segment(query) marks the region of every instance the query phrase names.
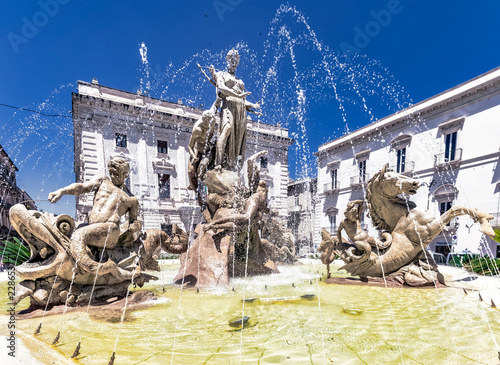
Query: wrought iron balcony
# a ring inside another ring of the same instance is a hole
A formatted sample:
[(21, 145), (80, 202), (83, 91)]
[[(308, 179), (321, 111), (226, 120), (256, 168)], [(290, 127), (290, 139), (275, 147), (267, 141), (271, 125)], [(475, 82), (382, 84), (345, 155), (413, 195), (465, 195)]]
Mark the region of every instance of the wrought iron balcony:
[(332, 181), (332, 182), (324, 184), (324, 188), (323, 190), (326, 195), (332, 195), (338, 193), (338, 192), (340, 188), (340, 184), (337, 182), (339, 181)]
[(350, 186), (353, 188), (358, 188), (362, 186), (367, 184), (369, 180), (369, 178), (368, 174), (361, 175), (357, 174), (359, 175), (352, 176), (350, 179)]
[(459, 166), (462, 160), (462, 151), (461, 147), (456, 149), (441, 153), (435, 155), (434, 165), (436, 169), (441, 169), (449, 167), (454, 168)]
[(415, 162), (413, 161), (405, 161), (407, 162), (397, 165), (398, 164), (392, 165), (391, 164), (390, 169), (403, 175), (408, 176), (412, 175), (414, 171), (415, 167)]

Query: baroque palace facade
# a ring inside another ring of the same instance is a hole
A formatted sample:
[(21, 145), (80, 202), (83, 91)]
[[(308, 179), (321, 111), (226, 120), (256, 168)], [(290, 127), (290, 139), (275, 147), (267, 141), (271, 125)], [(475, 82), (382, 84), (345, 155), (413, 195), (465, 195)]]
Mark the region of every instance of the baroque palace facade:
[[(320, 146), (316, 154), (318, 162), (318, 195), (315, 211), (314, 246), (319, 245), (321, 227), (334, 232), (343, 218), (348, 201), (363, 198), (367, 181), (387, 163), (396, 171), (411, 177), (420, 179), (423, 183), (416, 195), (411, 197), (419, 209), (428, 210), (438, 216), (455, 204), (478, 209), (491, 214), (496, 218), (491, 223), (494, 228), (500, 228), (500, 150), (500, 67), (486, 73), (408, 108), (386, 117)], [(445, 255), (450, 252), (470, 251), (500, 257), (500, 245), (480, 233), (478, 224), (473, 225), (472, 219), (463, 216), (454, 219), (430, 245), (431, 250)], [(365, 208), (363, 224), (371, 235), (377, 235)]]
[[(141, 207), (140, 217), (144, 222), (144, 229), (159, 228), (168, 232), (175, 223), (188, 231), (202, 220), (202, 216), (193, 191), (188, 190), (188, 168), (189, 154), (187, 149), (193, 126), (204, 110), (177, 103), (152, 98), (148, 96), (119, 90), (101, 85), (94, 79), (91, 83), (78, 81), (78, 93), (73, 93), (72, 98), (75, 155), (74, 166), (77, 182), (83, 182), (107, 173), (107, 162), (112, 155), (120, 155), (128, 160), (131, 168), (127, 184), (130, 190), (139, 200)], [(270, 207), (277, 212), (282, 219), (287, 218), (288, 148), (294, 141), (288, 137), (288, 131), (284, 128), (248, 120), (246, 157), (262, 150), (268, 150), (268, 155), (260, 159), (261, 169), (261, 177), (268, 183)], [(76, 197), (77, 222), (81, 223), (86, 221), (92, 205), (92, 193)]]
[(9, 209), (14, 205), (18, 203), (22, 203), (29, 209), (37, 210), (36, 204), (28, 194), (18, 186), (16, 176), (18, 169), (2, 146), (0, 144), (0, 240), (8, 239), (11, 236), (17, 236), (17, 232), (14, 231), (9, 218)]

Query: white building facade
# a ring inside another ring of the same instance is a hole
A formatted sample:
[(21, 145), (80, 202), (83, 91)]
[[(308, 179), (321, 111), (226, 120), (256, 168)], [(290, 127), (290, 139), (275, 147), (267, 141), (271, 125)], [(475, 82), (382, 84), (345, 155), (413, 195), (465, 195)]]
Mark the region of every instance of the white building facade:
[(317, 190), (317, 178), (305, 178), (303, 179), (290, 181), (288, 185), (288, 209), (289, 213), (287, 226), (292, 231), (296, 244), (296, 252), (301, 256), (315, 252), (313, 241), (315, 233), (315, 214)]
[[(316, 154), (318, 161), (318, 199), (316, 209), (315, 245), (319, 244), (321, 227), (334, 232), (343, 218), (347, 201), (363, 198), (367, 181), (387, 163), (396, 171), (424, 182), (416, 194), (411, 197), (419, 209), (428, 210), (438, 216), (455, 204), (478, 209), (491, 214), (496, 218), (491, 222), (495, 229), (499, 227), (500, 196), (500, 150), (500, 67), (403, 110), (320, 146)], [(429, 248), (436, 252), (442, 253), (470, 251), (500, 257), (499, 244), (483, 235), (469, 216), (457, 217), (434, 239)], [(377, 234), (365, 212), (363, 224), (371, 235)]]
[[(202, 220), (201, 213), (193, 191), (188, 190), (188, 168), (189, 154), (187, 149), (193, 125), (201, 115), (202, 109), (136, 94), (99, 85), (95, 79), (92, 83), (78, 81), (78, 92), (72, 94), (75, 152), (75, 173), (77, 182), (83, 182), (107, 173), (107, 163), (112, 155), (120, 155), (128, 160), (131, 168), (127, 184), (132, 194), (138, 197), (141, 207), (141, 218), (144, 222), (144, 229), (159, 228), (168, 232), (175, 223), (188, 231)], [(288, 149), (293, 141), (288, 136), (288, 131), (280, 127), (248, 120), (246, 157), (258, 151), (268, 150), (267, 156), (261, 159), (261, 178), (267, 181), (269, 189), (270, 207), (278, 212), (284, 220), (287, 215)], [(85, 222), (92, 206), (92, 193), (76, 197), (77, 222)]]

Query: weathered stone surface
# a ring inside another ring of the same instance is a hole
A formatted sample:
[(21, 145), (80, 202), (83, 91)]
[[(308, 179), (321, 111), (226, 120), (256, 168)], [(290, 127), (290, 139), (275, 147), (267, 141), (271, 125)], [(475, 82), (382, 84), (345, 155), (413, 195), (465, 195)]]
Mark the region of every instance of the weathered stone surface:
[[(341, 222), (337, 231), (336, 237), (331, 237), (328, 232), (323, 231), (321, 249), (325, 254), (324, 263), (328, 266), (334, 252), (346, 263), (342, 268), (352, 275), (359, 276), (364, 282), (384, 277), (403, 285), (422, 286), (444, 284), (443, 276), (439, 273), (436, 263), (424, 250), (431, 242), (452, 219), (460, 215), (468, 215), (481, 225), (482, 232), (490, 236), (494, 232), (488, 222), (494, 217), (477, 209), (455, 206), (437, 218), (428, 212), (417, 209), (414, 203), (401, 197), (415, 194), (420, 185), (418, 181), (392, 171), (386, 166), (369, 180), (366, 189), (367, 193), (365, 198), (373, 224), (381, 231), (380, 238), (369, 236), (361, 227), (361, 218), (363, 207), (363, 200), (350, 202), (345, 213), (346, 219)], [(351, 241), (346, 241), (341, 235), (344, 229)]]
[[(124, 184), (129, 170), (127, 161), (120, 157), (113, 157), (108, 164), (111, 177), (103, 176), (84, 183), (75, 183), (49, 194), (49, 201), (55, 203), (64, 195), (76, 195), (91, 192), (95, 193), (94, 203), (89, 219), (89, 224), (76, 229), (72, 217), (27, 210), (23, 205), (19, 204), (10, 209), (10, 218), (13, 225), (30, 247), (31, 256), (28, 261), (16, 267), (17, 275), (26, 280), (18, 285), (14, 302), (18, 302), (25, 297), (30, 297), (33, 308), (67, 303), (71, 305), (83, 305), (94, 301), (98, 302), (113, 297), (124, 298), (130, 284), (134, 283), (142, 287), (144, 283), (158, 278), (142, 272), (147, 269), (160, 269), (155, 258), (159, 248), (176, 253), (182, 253), (187, 249), (188, 235), (176, 226), (171, 238), (154, 230), (147, 233), (141, 233), (142, 223), (138, 219), (138, 201), (128, 190)], [(120, 218), (127, 215), (129, 221), (120, 226)]]

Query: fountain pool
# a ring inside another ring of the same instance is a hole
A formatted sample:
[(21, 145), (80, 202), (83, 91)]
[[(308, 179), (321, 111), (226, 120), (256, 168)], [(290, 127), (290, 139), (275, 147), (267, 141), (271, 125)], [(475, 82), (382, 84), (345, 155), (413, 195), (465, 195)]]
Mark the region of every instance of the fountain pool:
[[(180, 267), (176, 264), (162, 265), (161, 281), (145, 287), (157, 294), (156, 304), (149, 308), (128, 313), (120, 329), (120, 316), (103, 319), (91, 314), (89, 321), (81, 312), (68, 312), (63, 315), (46, 315), (42, 331), (38, 336), (32, 335), (40, 322), (40, 318), (17, 320), (17, 328), (23, 332), (24, 343), (35, 357), (44, 354), (44, 360), (49, 364), (50, 348), (55, 349), (69, 360), (80, 338), (82, 345), (78, 364), (105, 364), (112, 354), (118, 331), (121, 335), (116, 350), (116, 364), (273, 364), (277, 363), (298, 364), (326, 364), (330, 363), (353, 364), (495, 364), (498, 360), (494, 342), (500, 341), (500, 312), (486, 301), (479, 301), (477, 294), (469, 290), (469, 295), (458, 287), (414, 289), (338, 285), (325, 283), (324, 268), (318, 261), (300, 265), (279, 267), (282, 273), (230, 281), (234, 291), (204, 292), (169, 285)], [(243, 330), (229, 326), (229, 321), (241, 318), (243, 314), (251, 319)], [(444, 271), (448, 279), (459, 274), (458, 269)], [(54, 347), (50, 344), (60, 330), (61, 334), (59, 344)], [(346, 276), (336, 271), (340, 265), (333, 265), (333, 276)], [(314, 294), (313, 300), (299, 297), (306, 294)], [(496, 278), (491, 280), (498, 289), (500, 280)], [(245, 298), (258, 298), (252, 302), (241, 302)], [(26, 298), (17, 308), (28, 305)], [(6, 283), (1, 283), (0, 290), (6, 289)], [(6, 300), (2, 298), (2, 306), (6, 308)], [(472, 282), (462, 280), (471, 288)]]

